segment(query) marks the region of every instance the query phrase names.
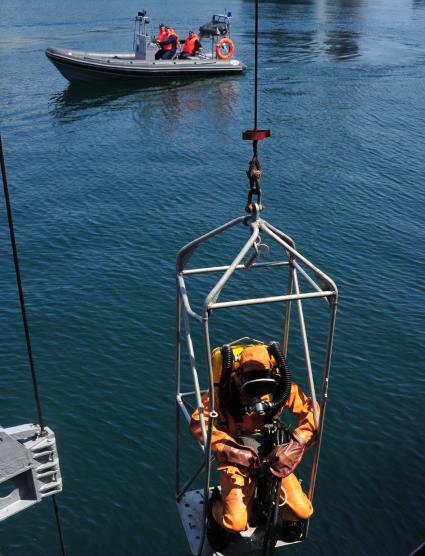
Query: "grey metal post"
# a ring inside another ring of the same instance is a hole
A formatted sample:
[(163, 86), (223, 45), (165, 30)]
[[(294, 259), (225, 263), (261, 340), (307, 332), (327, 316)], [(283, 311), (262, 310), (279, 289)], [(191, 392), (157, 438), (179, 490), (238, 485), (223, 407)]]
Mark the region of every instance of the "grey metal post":
[(176, 361), (175, 366), (176, 376), (176, 494), (178, 494), (180, 490), (180, 417), (180, 408), (177, 399), (180, 393), (181, 383), (181, 346), (180, 342), (181, 326), (181, 304), (179, 292), (176, 286)]
[[(288, 351), (288, 345), (290, 322), (291, 304), (291, 300), (288, 300), (286, 303), (285, 317), (284, 322), (283, 337), (282, 352), (285, 357), (287, 357)], [(287, 292), (288, 290), (288, 295), (292, 295), (293, 281), (293, 268), (291, 264), (288, 280), (288, 285)]]
[(328, 331), (327, 348), (324, 365), (322, 389), (320, 419), (317, 444), (314, 455), (308, 496), (311, 501), (313, 500), (319, 458), (322, 441), (324, 421), (325, 417), (328, 395), (327, 395), (329, 384), (330, 367), (331, 363), (332, 353), (336, 319), (337, 301), (338, 294), (336, 293), (331, 308), (331, 316)]
[(186, 311), (183, 311), (183, 321), (185, 330), (186, 338), (189, 354), (190, 364), (192, 372), (193, 381), (195, 388), (197, 407), (203, 440), (204, 446), (206, 446), (207, 436), (204, 417), (203, 412), (203, 405), (200, 393), (200, 389), (198, 375), (196, 368), (196, 362), (192, 340), (190, 332), (190, 329), (188, 317)]
[(250, 225), (252, 232), (250, 237), (232, 263), (207, 296), (204, 303), (204, 315), (209, 310), (212, 303), (215, 303), (221, 291), (226, 283), (234, 272), (236, 268), (246, 255), (251, 247), (253, 246), (259, 234), (259, 227), (257, 221)]
[(179, 501), (183, 495), (205, 468), (205, 460), (203, 460), (201, 464), (195, 473), (185, 484), (182, 488), (181, 491), (178, 492), (176, 497), (177, 501)]
[(250, 217), (244, 216), (232, 220), (217, 228), (209, 232), (187, 244), (182, 248), (178, 254), (177, 259), (177, 272), (181, 272), (193, 253), (200, 244), (213, 237), (234, 226), (247, 220)]
[(202, 524), (203, 524), (199, 548), (197, 554), (201, 556), (203, 547), (205, 540), (207, 519), (211, 469), (211, 442), (215, 419), (219, 416), (215, 410), (215, 402), (213, 376), (211, 356), (211, 349), (209, 336), (208, 315), (208, 310), (204, 310), (203, 328), (205, 355), (207, 361), (208, 377), (209, 401), (209, 414), (207, 440), (205, 447), (205, 464), (206, 468), (204, 488), (204, 499)]
[(260, 225), (261, 229), (265, 231), (270, 237), (274, 238), (276, 242), (283, 246), (287, 251), (294, 255), (297, 259), (301, 261), (326, 283), (328, 287), (333, 290), (332, 293), (338, 290), (333, 280), (329, 277), (310, 261), (302, 255), (293, 247), (283, 240), (281, 236), (284, 235), (281, 231), (279, 236), (279, 234), (275, 228), (264, 221), (261, 221)]
[[(312, 399), (313, 411), (316, 428), (318, 431), (319, 427), (319, 417), (317, 407), (317, 402), (316, 398), (314, 381), (311, 363), (310, 354), (304, 317), (302, 302), (299, 298), (297, 302), (300, 324), (300, 328), (305, 356), (310, 392)], [(297, 272), (294, 268), (293, 273), (293, 277), (295, 290), (298, 295), (300, 294), (299, 284), (298, 281)]]

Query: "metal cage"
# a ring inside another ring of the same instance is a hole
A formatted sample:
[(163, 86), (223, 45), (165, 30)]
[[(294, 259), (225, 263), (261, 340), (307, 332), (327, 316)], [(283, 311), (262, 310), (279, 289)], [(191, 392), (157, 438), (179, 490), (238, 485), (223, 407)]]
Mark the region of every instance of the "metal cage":
[[(310, 396), (312, 400), (317, 431), (309, 483), (308, 496), (311, 501), (314, 495), (326, 407), (338, 294), (336, 285), (329, 277), (296, 250), (294, 242), (290, 237), (267, 222), (257, 214), (239, 217), (207, 233), (183, 247), (177, 256), (176, 327), (176, 498), (179, 511), (192, 553), (199, 556), (213, 553), (206, 540), (207, 503), (210, 489), (212, 455), (211, 450), (212, 428), (218, 416), (214, 398), (213, 372), (211, 356), (210, 321), (213, 312), (227, 308), (261, 304), (283, 304), (283, 354), (287, 354), (292, 304), (296, 305)], [(288, 276), (281, 293), (274, 296), (218, 301), (223, 288), (236, 272), (243, 272), (255, 268), (261, 271), (274, 267), (286, 267)], [(319, 415), (316, 406), (317, 397), (303, 306), (306, 301), (314, 299), (323, 300), (329, 306), (329, 317), (322, 378)], [(228, 230), (239, 225), (249, 228), (249, 238), (231, 264), (227, 266), (212, 266), (201, 268), (187, 268), (190, 259), (199, 246)], [(201, 445), (203, 456), (200, 466), (185, 483), (181, 485), (182, 435), (181, 416), (189, 422), (193, 411), (199, 411), (203, 441)], [(222, 275), (205, 297), (200, 314), (192, 309), (185, 282), (190, 276), (216, 272)], [(247, 553), (259, 547), (254, 529), (240, 534), (240, 542), (233, 545), (225, 554)], [(259, 262), (264, 245), (261, 241), (260, 233), (280, 246), (284, 255), (284, 260)], [(190, 392), (181, 392), (184, 367), (182, 363), (182, 341), (186, 341), (193, 388)], [(200, 325), (203, 341), (203, 354), (196, 352), (190, 326), (192, 321)], [(197, 363), (202, 358), (206, 363), (208, 390), (201, 390)], [(209, 393), (209, 423), (204, 422), (202, 398), (204, 391)], [(204, 489), (188, 491), (200, 474), (204, 474)], [(286, 544), (279, 541), (276, 546)], [(194, 398), (195, 404), (189, 402)]]

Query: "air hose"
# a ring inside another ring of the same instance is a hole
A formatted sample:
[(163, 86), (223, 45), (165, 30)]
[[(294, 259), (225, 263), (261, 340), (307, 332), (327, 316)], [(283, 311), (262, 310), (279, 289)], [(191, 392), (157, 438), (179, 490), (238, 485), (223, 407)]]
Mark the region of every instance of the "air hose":
[(278, 342), (274, 341), (268, 345), (268, 350), (270, 355), (273, 356), (281, 373), (282, 382), (278, 392), (276, 394), (276, 401), (271, 404), (271, 409), (270, 413), (274, 415), (280, 411), (288, 400), (291, 389), (292, 382), (290, 369), (284, 356), (280, 350)]

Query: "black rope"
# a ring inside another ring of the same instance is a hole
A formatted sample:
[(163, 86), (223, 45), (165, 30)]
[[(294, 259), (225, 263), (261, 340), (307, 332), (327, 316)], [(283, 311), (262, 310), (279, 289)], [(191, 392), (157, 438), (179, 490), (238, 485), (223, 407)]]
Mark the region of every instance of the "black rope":
[[(42, 435), (45, 431), (45, 426), (42, 413), (41, 402), (35, 365), (33, 356), (30, 333), (26, 310), (25, 301), (21, 277), (17, 247), (14, 230), (13, 218), (7, 179), (1, 134), (0, 135), (0, 160), (5, 202), (6, 206), (10, 237), (11, 240), (15, 272), (19, 295), (23, 323), (33, 386), (39, 423)], [(62, 556), (66, 556), (66, 553), (58, 505), (54, 494), (52, 498), (61, 548)]]
[(54, 510), (56, 521), (57, 527), (60, 543), (62, 556), (67, 556), (64, 540), (63, 532), (60, 517), (58, 504), (56, 499), (56, 495), (52, 495), (52, 499)]
[(0, 134), (0, 145), (1, 167), (5, 201), (9, 227), (10, 236), (12, 247), (16, 278), (18, 289), (22, 316), (28, 355), (36, 404), (38, 416), (41, 432), (43, 432), (45, 427), (43, 417), (35, 365), (33, 357), (30, 334), (26, 310), (24, 295), (21, 278), (19, 262), (14, 230), (12, 211), (8, 186), (1, 136)]

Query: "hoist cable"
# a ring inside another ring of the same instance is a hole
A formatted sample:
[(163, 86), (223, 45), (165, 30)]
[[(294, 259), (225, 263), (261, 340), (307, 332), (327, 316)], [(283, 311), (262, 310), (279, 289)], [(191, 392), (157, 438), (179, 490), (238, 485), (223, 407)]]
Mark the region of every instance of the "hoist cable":
[[(255, 57), (254, 80), (254, 130), (257, 130), (258, 124), (258, 46), (259, 24), (259, 0), (256, 0), (255, 9)], [(257, 146), (255, 142), (255, 151)]]
[(246, 173), (249, 180), (249, 188), (247, 202), (245, 209), (248, 214), (263, 210), (262, 199), (261, 180), (263, 172), (258, 156), (258, 142), (270, 136), (270, 130), (258, 130), (258, 117), (259, 91), (258, 83), (259, 61), (259, 0), (255, 1), (255, 42), (254, 65), (254, 129), (245, 131), (242, 135), (243, 140), (252, 140), (253, 154)]
[[(12, 248), (14, 264), (22, 317), (25, 335), (27, 350), (31, 373), (39, 424), (43, 434), (45, 427), (42, 410), (36, 370), (33, 356), (30, 332), (29, 327), (20, 270), (17, 247), (14, 230), (13, 217), (10, 198), (1, 135), (0, 133), (0, 160), (5, 202), (6, 206), (10, 237)], [(58, 505), (55, 495), (52, 495), (52, 499), (61, 549), (62, 556), (66, 556), (66, 552)]]

